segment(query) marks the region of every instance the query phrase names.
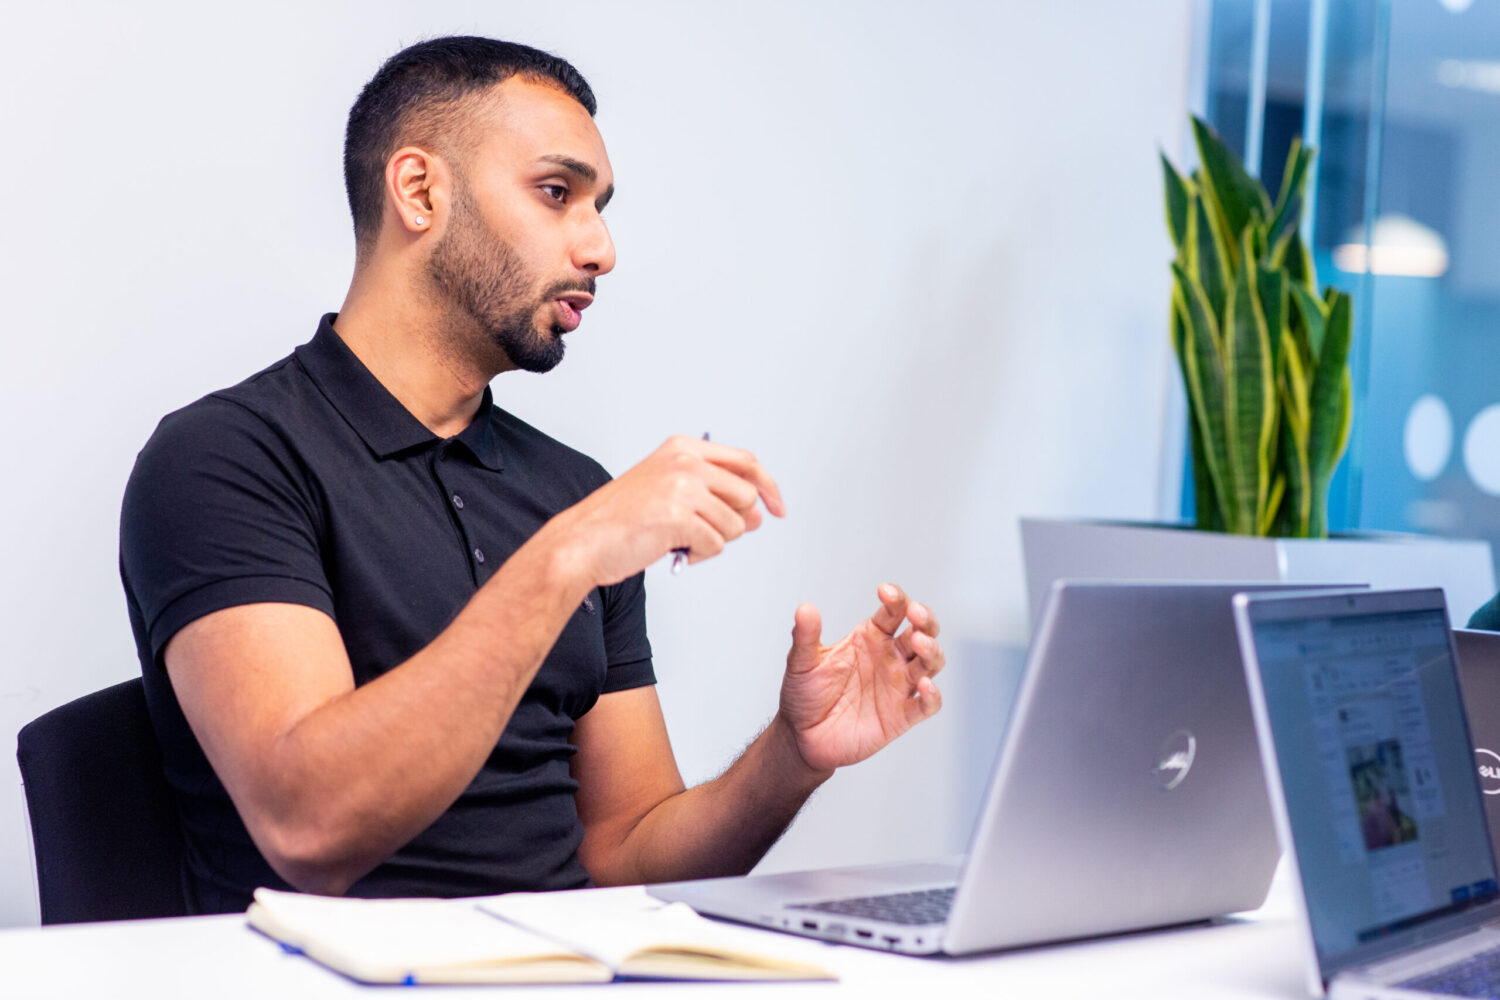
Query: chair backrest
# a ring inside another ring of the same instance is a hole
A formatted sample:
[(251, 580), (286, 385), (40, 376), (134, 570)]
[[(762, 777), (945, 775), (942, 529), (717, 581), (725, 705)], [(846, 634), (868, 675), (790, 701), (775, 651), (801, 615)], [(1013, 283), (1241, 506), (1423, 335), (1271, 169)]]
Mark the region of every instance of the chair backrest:
[(19, 730), (17, 754), (32, 828), (43, 924), (185, 915), (187, 911), (182, 882), (182, 834), (173, 794), (164, 776), (161, 753), (147, 709), (142, 680), (135, 678), (83, 697), (46, 713)]

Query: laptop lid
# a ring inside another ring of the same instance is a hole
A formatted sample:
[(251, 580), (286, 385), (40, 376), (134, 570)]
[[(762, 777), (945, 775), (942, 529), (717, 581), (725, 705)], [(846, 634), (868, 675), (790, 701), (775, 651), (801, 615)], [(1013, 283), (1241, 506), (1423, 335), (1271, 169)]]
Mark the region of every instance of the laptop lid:
[[(656, 898), (685, 901), (701, 913), (813, 936), (911, 952), (962, 954), (1185, 922), (1256, 907), (1264, 900), (1279, 855), (1231, 613), (1231, 597), (1247, 589), (1287, 590), (1287, 584), (1058, 581), (1051, 590), (1005, 727), (961, 873), (952, 863), (862, 866), (672, 883), (649, 887)], [(944, 885), (958, 884), (946, 928), (881, 926), (807, 904)]]
[(1500, 858), (1500, 632), (1454, 629), (1453, 634), (1465, 705), (1474, 747), (1474, 761), (1485, 805), (1493, 850)]
[(1299, 881), (1316, 988), (1321, 990), (1338, 972), (1407, 952), (1496, 916), (1500, 896), (1441, 589), (1302, 596), (1244, 595), (1235, 598), (1235, 615), (1271, 800), (1282, 842), (1288, 846)]
[(1231, 612), (1231, 598), (1240, 591), (1288, 588), (1285, 584), (1058, 581), (1048, 596), (971, 844), (944, 938), (944, 950), (953, 954), (1186, 922), (1257, 907), (1263, 901), (1279, 856)]

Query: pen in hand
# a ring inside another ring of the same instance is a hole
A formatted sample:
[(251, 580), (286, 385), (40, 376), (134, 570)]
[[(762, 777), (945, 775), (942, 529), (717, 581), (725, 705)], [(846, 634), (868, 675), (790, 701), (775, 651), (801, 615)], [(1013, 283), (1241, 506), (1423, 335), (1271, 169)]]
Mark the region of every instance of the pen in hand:
[[(681, 547), (672, 549), (672, 560), (670, 571), (673, 575), (678, 575), (687, 564), (689, 556), (689, 549), (685, 547)], [(704, 432), (701, 439), (705, 441), (711, 440), (708, 432)]]

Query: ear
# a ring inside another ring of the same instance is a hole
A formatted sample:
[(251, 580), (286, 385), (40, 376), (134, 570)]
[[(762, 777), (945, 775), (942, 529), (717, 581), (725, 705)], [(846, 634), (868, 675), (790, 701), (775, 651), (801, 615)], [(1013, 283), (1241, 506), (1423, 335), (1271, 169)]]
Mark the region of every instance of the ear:
[(434, 230), (440, 223), (440, 216), (447, 208), (448, 172), (440, 157), (419, 147), (409, 146), (397, 150), (387, 162), (385, 183), (388, 207), (393, 208), (400, 226), (412, 237)]

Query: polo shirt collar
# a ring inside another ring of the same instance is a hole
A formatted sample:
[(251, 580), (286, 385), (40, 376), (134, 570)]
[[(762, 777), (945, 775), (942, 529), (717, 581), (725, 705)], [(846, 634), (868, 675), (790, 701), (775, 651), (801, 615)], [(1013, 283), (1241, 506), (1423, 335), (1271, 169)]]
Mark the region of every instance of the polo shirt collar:
[[(311, 379), (372, 451), (383, 459), (412, 448), (437, 443), (440, 439), (407, 410), (363, 364), (332, 327), (337, 313), (324, 314), (313, 339), (293, 352)], [(461, 443), (486, 467), (499, 471), (502, 463), (491, 389), (486, 385), (478, 412), (472, 423), (451, 440)]]
[(503, 465), (499, 437), (496, 427), (498, 413), (494, 407), (492, 389), (486, 384), (476, 418), (453, 439), (466, 446), (480, 463), (491, 470), (499, 471)]

